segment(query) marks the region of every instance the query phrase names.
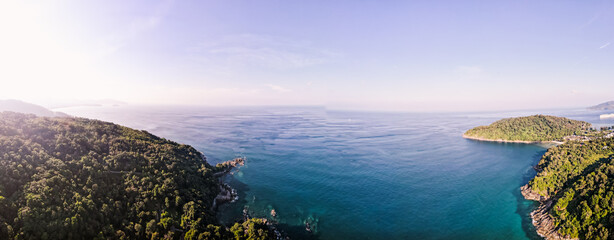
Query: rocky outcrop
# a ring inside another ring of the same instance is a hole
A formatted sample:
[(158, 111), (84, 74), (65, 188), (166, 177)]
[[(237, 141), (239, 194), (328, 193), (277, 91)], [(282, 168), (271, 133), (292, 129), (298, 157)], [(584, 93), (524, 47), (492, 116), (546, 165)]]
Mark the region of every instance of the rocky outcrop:
[(547, 240), (577, 240), (577, 238), (568, 238), (567, 236), (563, 236), (557, 231), (558, 229), (555, 225), (549, 213), (553, 203), (552, 199), (544, 201), (546, 202), (541, 202), (540, 206), (535, 210), (531, 212), (532, 223), (535, 227), (538, 234), (543, 237)]
[(245, 158), (236, 158), (232, 160), (231, 160), (221, 163), (217, 164), (216, 167), (221, 168), (231, 168), (244, 165), (245, 161)]
[(236, 190), (232, 188), (227, 184), (222, 182), (221, 177), (230, 172), (234, 167), (241, 166), (245, 164), (245, 158), (236, 158), (232, 160), (217, 164), (216, 167), (217, 172), (214, 173), (214, 177), (220, 178), (219, 183), (220, 191), (214, 200), (211, 208), (214, 212), (218, 206), (224, 203), (231, 202), (238, 200), (238, 195)]
[(213, 175), (216, 177), (220, 177), (228, 173), (234, 168), (238, 166), (243, 166), (245, 163), (245, 158), (235, 158), (235, 159), (227, 161), (222, 163), (218, 163), (216, 166), (217, 172)]
[(216, 197), (213, 202), (212, 206), (212, 210), (216, 210), (218, 205), (229, 202), (232, 202), (238, 200), (238, 195), (235, 189), (233, 189), (227, 184), (224, 183), (220, 184), (220, 192)]
[(521, 192), (524, 198), (528, 200), (539, 201), (540, 205), (538, 208), (531, 212), (530, 216), (531, 216), (533, 225), (534, 225), (538, 234), (543, 237), (547, 240), (571, 240), (575, 238), (569, 238), (558, 233), (558, 229), (554, 223), (549, 213), (552, 207), (553, 199), (551, 199), (547, 196), (543, 196), (537, 193), (530, 188), (528, 184), (521, 187)]
[(528, 184), (527, 184), (521, 187), (521, 193), (525, 199), (530, 200), (542, 202), (547, 200), (548, 198), (541, 195), (537, 193), (530, 188)]

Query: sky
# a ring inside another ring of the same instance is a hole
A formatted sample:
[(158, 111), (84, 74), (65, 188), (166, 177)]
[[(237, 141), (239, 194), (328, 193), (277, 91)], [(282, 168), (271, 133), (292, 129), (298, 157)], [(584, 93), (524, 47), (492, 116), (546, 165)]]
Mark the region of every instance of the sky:
[(269, 105), (316, 105), (336, 109), (390, 111), (471, 111), (583, 107), (614, 99), (614, 1), (608, 1), (341, 1), (230, 1), (14, 1), (0, 1), (0, 99), (14, 98), (45, 105), (60, 102), (112, 99), (132, 104), (234, 106)]

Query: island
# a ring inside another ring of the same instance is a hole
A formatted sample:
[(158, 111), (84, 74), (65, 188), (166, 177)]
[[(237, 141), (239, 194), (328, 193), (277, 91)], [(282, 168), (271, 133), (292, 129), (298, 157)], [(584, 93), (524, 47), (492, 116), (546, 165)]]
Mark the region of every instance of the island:
[(243, 164), (243, 158), (214, 166), (209, 164), (203, 154), (190, 146), (178, 143), (141, 131), (102, 121), (68, 117), (40, 117), (30, 114), (2, 112), (0, 116), (0, 239), (187, 239), (278, 239), (279, 233), (267, 219), (248, 218), (229, 226), (221, 226), (216, 218), (214, 205), (232, 199), (228, 195), (228, 186), (222, 184), (219, 178), (231, 168)]
[(567, 136), (580, 135), (590, 130), (590, 124), (586, 122), (568, 119), (568, 118), (544, 115), (535, 115), (523, 117), (507, 118), (499, 120), (487, 126), (481, 126), (470, 129), (463, 134), (464, 138), (483, 141), (507, 142), (520, 143), (530, 143), (553, 142), (562, 143)]
[(608, 101), (594, 106), (588, 107), (588, 109), (593, 110), (614, 110), (614, 101)]

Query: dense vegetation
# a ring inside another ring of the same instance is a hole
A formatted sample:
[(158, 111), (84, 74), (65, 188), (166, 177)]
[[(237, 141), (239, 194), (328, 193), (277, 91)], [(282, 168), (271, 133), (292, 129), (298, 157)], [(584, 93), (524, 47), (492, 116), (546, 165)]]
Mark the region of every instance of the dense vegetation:
[(262, 219), (255, 219), (227, 228), (217, 225), (214, 211), (211, 207), (213, 200), (220, 190), (214, 173), (219, 170), (209, 165), (202, 154), (191, 147), (160, 138), (143, 131), (139, 131), (106, 122), (75, 118), (45, 118), (15, 113), (0, 113), (0, 239), (268, 239), (274, 236)]
[(549, 141), (562, 140), (563, 137), (581, 132), (591, 126), (586, 122), (573, 120), (562, 117), (549, 116), (545, 115), (535, 115), (526, 117), (508, 118), (499, 120), (487, 126), (481, 126), (468, 130), (465, 134), (467, 137), (494, 140), (521, 141)]
[(534, 179), (530, 181), (529, 186), (532, 191), (552, 201), (552, 207), (549, 212), (559, 233), (564, 236), (583, 239), (603, 239), (614, 238), (614, 138), (601, 138), (585, 142), (571, 141), (559, 146), (549, 149), (542, 158), (537, 167), (540, 171)]

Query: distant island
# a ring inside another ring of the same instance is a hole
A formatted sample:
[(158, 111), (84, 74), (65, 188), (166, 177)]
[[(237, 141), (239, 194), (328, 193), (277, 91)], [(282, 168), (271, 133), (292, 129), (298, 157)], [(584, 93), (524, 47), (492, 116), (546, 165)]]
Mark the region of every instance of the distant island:
[(242, 221), (229, 227), (221, 226), (215, 216), (216, 205), (233, 199), (233, 193), (219, 180), (230, 168), (243, 163), (243, 158), (214, 166), (208, 163), (203, 154), (192, 147), (160, 138), (149, 133), (106, 122), (79, 118), (38, 117), (34, 115), (3, 111), (0, 115), (0, 239), (183, 239), (187, 240), (204, 239), (276, 239), (282, 235), (265, 219), (244, 217)]
[(538, 233), (548, 239), (609, 239), (614, 235), (614, 134), (611, 127), (607, 128), (603, 127), (599, 136), (586, 141), (569, 141), (564, 144), (549, 149), (542, 157), (539, 163), (535, 168), (539, 172), (529, 183), (521, 188), (522, 195), (527, 199), (541, 202), (539, 208), (532, 212), (531, 216)]
[(0, 100), (0, 112), (8, 111), (15, 112), (23, 113), (32, 114), (43, 117), (66, 117), (70, 116), (61, 112), (55, 112), (48, 109), (44, 107), (34, 104), (12, 99), (5, 100)]
[(125, 102), (112, 99), (87, 100), (70, 99), (72, 100), (56, 101), (46, 104), (47, 107), (54, 109), (58, 108), (81, 107), (92, 107), (115, 106), (122, 106), (128, 104)]
[(593, 110), (614, 110), (614, 101), (607, 101), (609, 102), (602, 103), (594, 106), (588, 107), (588, 109)]
[(591, 125), (587, 122), (568, 119), (563, 117), (550, 116), (546, 115), (533, 115), (533, 116), (509, 118), (499, 120), (487, 126), (481, 126), (470, 129), (463, 134), (463, 137), (470, 139), (484, 141), (508, 142), (523, 143), (556, 142), (565, 141), (565, 137), (583, 133), (585, 131), (589, 130)]

